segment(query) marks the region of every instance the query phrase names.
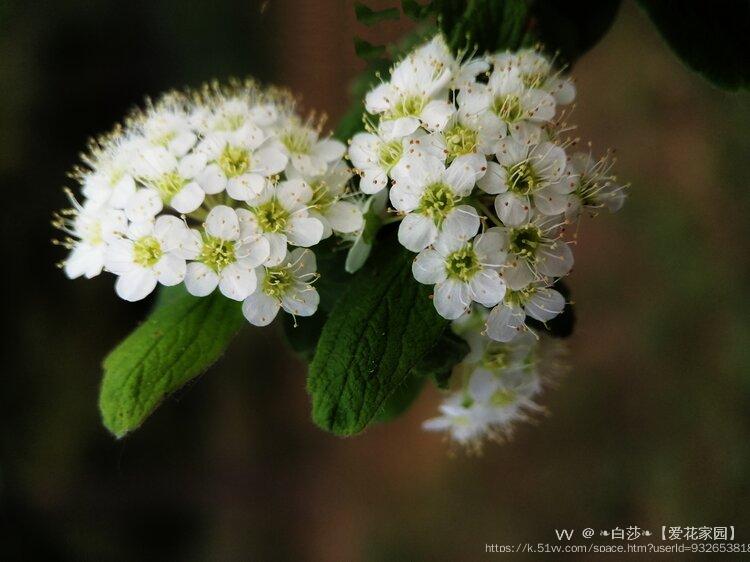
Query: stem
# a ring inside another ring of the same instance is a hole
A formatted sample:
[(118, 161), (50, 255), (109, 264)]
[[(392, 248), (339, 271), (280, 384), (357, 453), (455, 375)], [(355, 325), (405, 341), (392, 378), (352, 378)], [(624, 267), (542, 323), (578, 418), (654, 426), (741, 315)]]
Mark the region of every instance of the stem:
[(494, 214), (488, 206), (484, 203), (477, 199), (469, 202), (476, 207), (496, 226), (504, 226)]

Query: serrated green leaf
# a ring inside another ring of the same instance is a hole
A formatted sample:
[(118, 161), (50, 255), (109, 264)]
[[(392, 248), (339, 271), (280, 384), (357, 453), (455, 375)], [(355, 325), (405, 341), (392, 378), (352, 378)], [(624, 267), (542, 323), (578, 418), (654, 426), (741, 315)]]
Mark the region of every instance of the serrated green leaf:
[(556, 55), (563, 64), (571, 64), (600, 41), (612, 25), (618, 11), (620, 0), (600, 0), (596, 2), (581, 0), (570, 0), (566, 2), (557, 2), (549, 0), (539, 0), (533, 5), (534, 31), (536, 38), (541, 42), (548, 53)]
[(425, 384), (426, 378), (417, 374), (410, 374), (402, 384), (386, 402), (375, 417), (373, 421), (379, 423), (386, 423), (393, 420), (403, 414), (414, 402), (421, 392)]
[(746, 1), (732, 2), (686, 2), (676, 3), (653, 0), (639, 0), (640, 4), (648, 14), (664, 38), (683, 62), (718, 86), (732, 90), (750, 88), (750, 66), (747, 61), (750, 50), (750, 3)]
[(401, 17), (398, 9), (394, 7), (376, 11), (360, 2), (356, 2), (355, 5), (355, 13), (357, 20), (367, 26), (371, 26), (383, 21), (392, 20), (397, 20)]
[(430, 378), (434, 380), (439, 388), (447, 388), (453, 367), (464, 358), (469, 351), (469, 346), (465, 341), (448, 330), (446, 330), (430, 350), (410, 372), (405, 381), (387, 401), (376, 417), (376, 421), (381, 422), (390, 421), (405, 412), (418, 397), (426, 380)]
[(108, 355), (104, 362), (104, 373), (99, 402), (104, 425), (118, 438), (139, 427), (164, 398), (203, 372), (218, 359), (245, 321), (242, 315), (240, 303), (227, 299), (218, 292), (200, 299), (187, 294), (175, 295), (154, 310), (148, 319), (135, 330)]
[(348, 289), (335, 306), (323, 330), (310, 368), (308, 387), (313, 402), (313, 419), (320, 427), (340, 435), (350, 435), (360, 432), (370, 423), (393, 393), (403, 384), (410, 371), (434, 345), (448, 322), (437, 314), (429, 297), (431, 289), (416, 282), (412, 276), (411, 265), (414, 255), (402, 248), (391, 231), (387, 237), (378, 241), (374, 254), (363, 269), (353, 276)]

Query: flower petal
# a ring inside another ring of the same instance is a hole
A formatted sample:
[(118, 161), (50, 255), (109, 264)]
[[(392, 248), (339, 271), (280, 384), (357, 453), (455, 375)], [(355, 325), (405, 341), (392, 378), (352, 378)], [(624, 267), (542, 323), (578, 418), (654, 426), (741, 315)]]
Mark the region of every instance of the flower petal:
[(436, 251), (431, 249), (427, 249), (420, 252), (412, 263), (412, 272), (415, 279), (420, 283), (431, 285), (442, 282), (447, 278), (444, 258)]
[(224, 205), (220, 205), (213, 208), (209, 213), (205, 222), (205, 228), (207, 233), (211, 236), (224, 240), (238, 240), (240, 233), (239, 219), (235, 210), (230, 207)]
[(252, 267), (245, 266), (239, 262), (235, 262), (225, 267), (219, 274), (219, 289), (223, 295), (233, 300), (242, 301), (255, 291), (257, 284), (257, 280), (256, 275)]
[(199, 208), (203, 202), (205, 195), (204, 191), (197, 182), (193, 181), (184, 186), (180, 191), (173, 196), (169, 203), (174, 209), (180, 213), (189, 213)]
[(446, 319), (453, 320), (459, 318), (467, 310), (471, 303), (469, 288), (467, 284), (453, 279), (449, 279), (435, 285), (435, 292), (433, 301), (436, 309), (439, 314)]
[(116, 282), (115, 287), (116, 292), (119, 297), (127, 301), (133, 302), (143, 299), (153, 291), (157, 283), (157, 276), (152, 269), (136, 266), (119, 276)]
[(250, 323), (256, 326), (266, 326), (272, 322), (278, 313), (280, 307), (280, 303), (260, 290), (256, 290), (253, 294), (249, 296), (243, 301), (242, 308), (243, 314)]
[(202, 297), (212, 293), (218, 284), (219, 280), (218, 276), (213, 270), (203, 263), (199, 262), (192, 262), (187, 265), (185, 278), (184, 280), (187, 291), (194, 296)]
[(398, 230), (398, 240), (407, 249), (414, 252), (419, 252), (434, 242), (438, 234), (438, 229), (432, 219), (418, 213), (410, 213), (402, 220)]

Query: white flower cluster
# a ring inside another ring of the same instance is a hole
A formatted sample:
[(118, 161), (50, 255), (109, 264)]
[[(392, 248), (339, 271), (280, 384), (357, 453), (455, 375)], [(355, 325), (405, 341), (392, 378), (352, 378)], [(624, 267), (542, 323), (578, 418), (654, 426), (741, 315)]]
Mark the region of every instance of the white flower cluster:
[(320, 297), (311, 284), (317, 278), (315, 254), (309, 249), (331, 235), (354, 235), (364, 227), (360, 203), (352, 199), (348, 187), (351, 172), (344, 162), (345, 144), (320, 135), (320, 124), (297, 116), (291, 96), (279, 91), (263, 90), (250, 81), (222, 87), (214, 83), (197, 92), (165, 94), (159, 101), (130, 116), (122, 127), (92, 143), (74, 177), (80, 182), (82, 202), (69, 192), (74, 207), (61, 212), (54, 223), (69, 235), (62, 243), (71, 250), (63, 269), (69, 277), (94, 277), (104, 270), (117, 275), (116, 293), (128, 302), (145, 298), (159, 284), (171, 286), (184, 282), (187, 292), (202, 297), (217, 289), (228, 298), (243, 302), (242, 309), (249, 322), (261, 326), (271, 322), (280, 308), (293, 315), (308, 316), (316, 311)]
[(557, 71), (550, 60), (534, 49), (460, 60), (453, 57), (440, 34), (405, 57), (392, 70), (389, 81), (378, 85), (366, 95), (365, 106), (371, 117), (366, 131), (353, 137), (347, 154), (361, 177), (360, 190), (371, 195), (387, 189), (390, 203), (401, 219), (397, 237), (404, 247), (418, 254), (412, 267), (416, 281), (434, 286), (434, 306), (445, 319), (457, 319), (475, 307), (490, 309), (485, 332), (493, 341), (510, 342), (527, 330), (526, 316), (545, 323), (564, 310), (565, 300), (553, 285), (573, 267), (573, 256), (564, 232), (583, 210), (595, 211), (603, 207), (616, 211), (624, 202), (624, 190), (611, 174), (612, 160), (608, 155), (598, 160), (585, 152), (565, 153), (577, 142), (560, 139), (566, 128), (558, 107), (572, 102), (576, 93), (572, 82)]
[(510, 437), (516, 423), (529, 420), (531, 415), (544, 411), (535, 401), (542, 391), (545, 383), (559, 375), (562, 367), (559, 356), (563, 348), (547, 336), (537, 338), (527, 331), (510, 342), (503, 343), (488, 339), (482, 332), (487, 312), (477, 308), (473, 313), (453, 322), (453, 331), (467, 341), (471, 351), (454, 369), (454, 379), (460, 380), (460, 388), (448, 396), (440, 407), (440, 416), (426, 421), (423, 425), (426, 430), (447, 432), (456, 443), (477, 451), (486, 438), (501, 441)]

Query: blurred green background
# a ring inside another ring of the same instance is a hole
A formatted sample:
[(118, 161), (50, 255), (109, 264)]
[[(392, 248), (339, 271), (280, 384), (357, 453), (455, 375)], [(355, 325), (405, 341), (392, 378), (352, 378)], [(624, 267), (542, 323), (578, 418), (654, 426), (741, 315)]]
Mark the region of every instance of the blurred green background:
[(388, 22), (371, 31), (357, 27), (350, 2), (301, 0), (187, 2), (175, 0), (125, 2), (70, 0), (51, 3), (0, 2), (0, 179), (3, 195), (4, 365), (0, 395), (0, 556), (4, 560), (471, 560), (485, 558), (485, 543), (555, 542), (553, 528), (736, 525), (738, 541), (750, 543), (750, 257), (748, 252), (750, 201), (750, 95), (722, 93), (681, 65), (634, 3), (625, 2), (610, 34), (574, 68), (579, 94), (573, 121), (596, 148), (617, 147), (619, 177), (632, 183), (629, 202), (620, 214), (581, 221), (572, 286), (579, 322), (570, 344), (571, 372), (543, 397), (551, 415), (519, 429), (510, 445), (487, 447), (480, 458), (450, 453), (448, 443), (419, 429), (422, 420), (434, 414), (440, 396), (430, 388), (405, 417), (347, 440), (326, 435), (310, 423), (304, 366), (286, 349), (279, 329), (245, 329), (219, 365), (163, 406), (138, 432), (118, 443), (100, 425), (96, 405), (101, 359), (146, 313), (151, 303), (128, 304), (115, 298), (111, 276), (71, 283), (52, 265), (64, 256), (51, 244), (50, 212), (66, 203), (60, 189), (88, 136), (104, 131), (146, 95), (216, 77), (251, 75), (298, 90), (306, 107), (328, 111), (332, 126), (347, 107), (347, 83), (363, 66), (352, 51), (355, 32), (377, 42), (398, 37), (409, 24)]

